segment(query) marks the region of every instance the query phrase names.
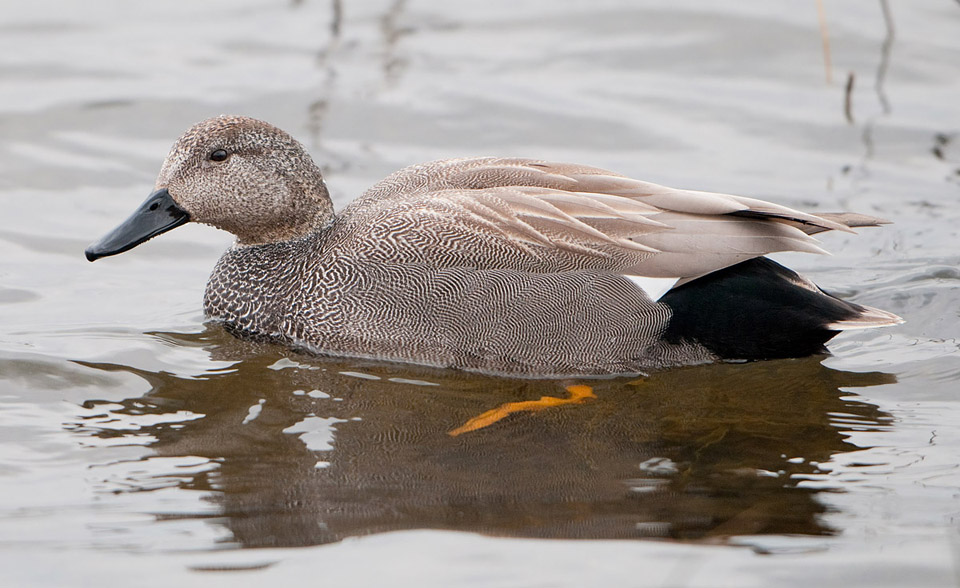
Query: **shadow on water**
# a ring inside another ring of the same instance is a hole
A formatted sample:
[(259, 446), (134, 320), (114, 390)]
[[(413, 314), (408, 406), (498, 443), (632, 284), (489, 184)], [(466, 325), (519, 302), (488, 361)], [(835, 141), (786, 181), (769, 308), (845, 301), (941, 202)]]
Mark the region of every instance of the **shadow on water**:
[[(820, 516), (826, 509), (816, 497), (823, 490), (802, 486), (801, 479), (836, 454), (859, 449), (846, 440), (845, 430), (886, 428), (889, 416), (843, 389), (893, 383), (889, 374), (841, 372), (820, 365), (821, 358), (693, 367), (657, 373), (643, 379), (591, 380), (598, 399), (584, 404), (513, 415), (485, 429), (453, 437), (447, 432), (500, 403), (565, 395), (561, 382), (521, 381), (355, 361), (319, 359), (232, 339), (216, 326), (200, 334), (156, 333), (156, 337), (209, 352), (214, 359), (234, 361), (233, 367), (186, 378), (110, 364), (85, 364), (96, 369), (135, 373), (153, 387), (147, 395), (120, 403), (92, 400), (87, 405), (108, 407), (113, 416), (191, 412), (203, 417), (144, 425), (135, 433), (152, 437), (150, 449), (160, 456), (201, 456), (220, 466), (195, 474), (168, 473), (181, 489), (206, 490), (221, 510), (211, 524), (224, 526), (241, 546), (300, 546), (338, 541), (347, 537), (404, 529), (449, 529), (519, 537), (720, 539), (742, 534), (831, 534)], [(133, 433), (87, 426), (76, 429), (79, 434), (115, 437)]]

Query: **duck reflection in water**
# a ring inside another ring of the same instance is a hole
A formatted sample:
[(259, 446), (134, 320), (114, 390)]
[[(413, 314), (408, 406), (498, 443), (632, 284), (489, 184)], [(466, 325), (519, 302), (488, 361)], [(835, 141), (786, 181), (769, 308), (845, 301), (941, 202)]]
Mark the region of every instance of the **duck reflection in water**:
[[(842, 372), (822, 366), (820, 357), (739, 364), (712, 364), (654, 373), (646, 378), (587, 380), (595, 397), (572, 405), (510, 415), (484, 427), (454, 436), (448, 434), (469, 419), (506, 403), (565, 396), (566, 382), (504, 379), (407, 366), (316, 358), (230, 337), (217, 325), (199, 334), (155, 333), (181, 346), (202, 347), (218, 360), (236, 361), (232, 368), (186, 378), (112, 364), (86, 364), (97, 369), (130, 372), (147, 380), (153, 389), (144, 397), (109, 405), (115, 414), (195, 412), (203, 418), (146, 425), (135, 433), (152, 435), (151, 450), (162, 456), (201, 456), (220, 463), (218, 468), (183, 478), (183, 472), (170, 472), (181, 488), (210, 491), (223, 512), (211, 524), (226, 525), (235, 542), (248, 547), (314, 545), (366, 534), (408, 529), (447, 529), (516, 537), (720, 539), (743, 534), (830, 534), (816, 490), (801, 483), (834, 455), (860, 449), (848, 441), (837, 413), (860, 429), (885, 428), (891, 417), (874, 406), (851, 398), (847, 389), (893, 383), (892, 374)], [(86, 426), (79, 434), (108, 434)]]

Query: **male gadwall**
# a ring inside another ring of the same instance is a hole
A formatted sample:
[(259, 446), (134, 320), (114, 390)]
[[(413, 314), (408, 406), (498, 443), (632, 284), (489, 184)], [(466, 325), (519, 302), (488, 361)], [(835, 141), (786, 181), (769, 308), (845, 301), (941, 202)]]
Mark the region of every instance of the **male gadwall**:
[(405, 168), (381, 181), (336, 215), (320, 172), (303, 146), (285, 132), (257, 119), (223, 116), (198, 123), (177, 140), (162, 166), (153, 194), (121, 225), (85, 251), (89, 260), (120, 253), (191, 220), (232, 232), (238, 240), (220, 259), (205, 290), (204, 312), (236, 334), (268, 339), (325, 355), (362, 357), (524, 377), (637, 373), (648, 369), (718, 360), (794, 357), (823, 352), (825, 342), (841, 331), (901, 323), (894, 314), (837, 299), (794, 272), (763, 256), (776, 251), (824, 252), (810, 234), (882, 224), (886, 221), (851, 213), (809, 214), (753, 198), (668, 188), (588, 166), (523, 159), (489, 157), (438, 161)]

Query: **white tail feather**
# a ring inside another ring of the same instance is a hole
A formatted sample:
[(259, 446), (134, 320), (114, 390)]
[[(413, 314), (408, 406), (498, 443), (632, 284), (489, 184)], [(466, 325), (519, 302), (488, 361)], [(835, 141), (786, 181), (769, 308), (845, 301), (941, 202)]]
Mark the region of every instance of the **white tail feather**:
[(624, 275), (627, 278), (639, 287), (655, 302), (659, 300), (664, 295), (675, 285), (679, 278), (674, 277), (668, 278), (652, 277), (632, 275)]
[(894, 314), (878, 309), (871, 307), (863, 307), (863, 311), (858, 316), (848, 319), (827, 324), (825, 328), (829, 330), (839, 331), (863, 329), (883, 327), (896, 325), (905, 322), (902, 318)]

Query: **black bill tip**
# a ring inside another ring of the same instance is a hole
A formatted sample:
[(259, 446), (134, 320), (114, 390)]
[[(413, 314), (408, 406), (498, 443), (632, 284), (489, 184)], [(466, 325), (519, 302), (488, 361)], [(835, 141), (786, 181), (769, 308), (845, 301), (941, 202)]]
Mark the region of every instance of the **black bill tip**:
[(176, 203), (166, 189), (160, 189), (151, 194), (130, 217), (105, 236), (85, 250), (85, 258), (91, 262), (101, 258), (125, 252), (154, 237), (188, 222), (189, 214)]

